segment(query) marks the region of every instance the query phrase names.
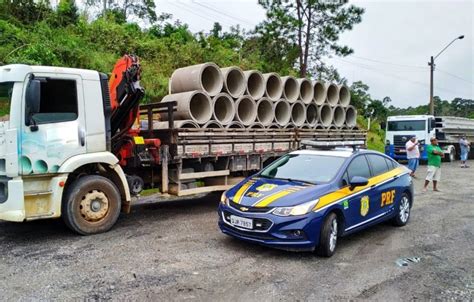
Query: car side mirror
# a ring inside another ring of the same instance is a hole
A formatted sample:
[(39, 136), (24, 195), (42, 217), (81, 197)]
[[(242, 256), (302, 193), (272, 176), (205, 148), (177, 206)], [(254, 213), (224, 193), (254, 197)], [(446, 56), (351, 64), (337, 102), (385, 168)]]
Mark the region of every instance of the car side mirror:
[(368, 179), (364, 177), (358, 176), (353, 176), (350, 181), (349, 183), (350, 185), (350, 190), (352, 191), (355, 187), (364, 186), (368, 184)]
[(27, 126), (32, 126), (31, 130), (36, 132), (37, 126), (32, 116), (40, 111), (41, 86), (40, 79), (31, 78), (26, 89), (25, 100), (25, 120)]
[(386, 128), (386, 123), (387, 122), (384, 121), (380, 122), (380, 126), (382, 130), (385, 130)]

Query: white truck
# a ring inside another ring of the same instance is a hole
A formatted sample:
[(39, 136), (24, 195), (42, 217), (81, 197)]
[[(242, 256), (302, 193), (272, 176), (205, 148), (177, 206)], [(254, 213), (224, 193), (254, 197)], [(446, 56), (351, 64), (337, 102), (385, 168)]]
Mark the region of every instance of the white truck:
[[(420, 143), (421, 160), (427, 160), (426, 145), (430, 144), (430, 138), (435, 137), (438, 139), (440, 147), (444, 150), (446, 161), (455, 161), (460, 153), (459, 140), (462, 135), (466, 135), (468, 140), (474, 142), (474, 120), (466, 118), (443, 116), (439, 117), (435, 117), (431, 115), (409, 115), (407, 116), (388, 116), (385, 127), (386, 133), (385, 154), (397, 160), (406, 160), (406, 153), (405, 144), (411, 137), (415, 135)], [(472, 148), (470, 156), (472, 158)]]

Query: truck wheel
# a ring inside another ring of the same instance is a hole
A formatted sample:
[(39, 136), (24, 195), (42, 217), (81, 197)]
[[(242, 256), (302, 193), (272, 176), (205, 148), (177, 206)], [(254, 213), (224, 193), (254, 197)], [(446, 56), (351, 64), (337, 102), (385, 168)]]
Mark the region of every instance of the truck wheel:
[(447, 157), (447, 162), (454, 162), (455, 160), (455, 153), (454, 149), (451, 149)]
[(78, 179), (71, 184), (64, 195), (62, 206), (62, 214), (65, 224), (72, 230), (82, 235), (87, 235), (105, 232), (111, 229), (119, 217), (121, 205), (121, 199), (119, 191), (113, 182), (104, 177), (95, 175), (88, 175)]
[(316, 249), (316, 254), (323, 257), (330, 257), (334, 254), (337, 244), (338, 228), (338, 224), (337, 217), (335, 213), (330, 213), (325, 219), (321, 229), (320, 240), (319, 244)]

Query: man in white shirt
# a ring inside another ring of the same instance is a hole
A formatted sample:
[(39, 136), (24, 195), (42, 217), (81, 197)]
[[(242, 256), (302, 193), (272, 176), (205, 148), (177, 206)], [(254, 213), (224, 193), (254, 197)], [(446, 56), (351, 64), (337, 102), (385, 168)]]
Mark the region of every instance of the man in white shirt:
[(408, 163), (408, 167), (411, 171), (411, 172), (410, 176), (415, 177), (415, 172), (419, 164), (420, 153), (419, 150), (419, 143), (416, 138), (416, 136), (413, 136), (407, 141), (405, 146), (406, 148)]

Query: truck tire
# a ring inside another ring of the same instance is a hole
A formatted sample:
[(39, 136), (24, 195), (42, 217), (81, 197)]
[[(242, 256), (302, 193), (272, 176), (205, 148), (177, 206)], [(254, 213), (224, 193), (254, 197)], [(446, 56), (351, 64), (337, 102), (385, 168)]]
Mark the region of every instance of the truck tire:
[(330, 213), (324, 220), (321, 228), (320, 239), (319, 245), (316, 248), (316, 255), (324, 257), (331, 257), (335, 252), (337, 244), (338, 228), (338, 222), (337, 217), (335, 213)]
[(446, 156), (446, 161), (449, 162), (454, 162), (455, 160), (455, 149), (453, 148), (451, 148), (450, 153), (449, 151), (447, 158)]
[(88, 235), (100, 233), (110, 230), (117, 220), (119, 216), (121, 207), (121, 199), (119, 191), (113, 182), (104, 177), (96, 175), (87, 175), (76, 180), (71, 184), (68, 187), (63, 198), (62, 207), (62, 216), (65, 223), (70, 229), (79, 234), (84, 235)]

